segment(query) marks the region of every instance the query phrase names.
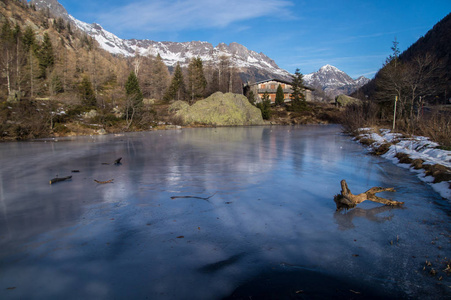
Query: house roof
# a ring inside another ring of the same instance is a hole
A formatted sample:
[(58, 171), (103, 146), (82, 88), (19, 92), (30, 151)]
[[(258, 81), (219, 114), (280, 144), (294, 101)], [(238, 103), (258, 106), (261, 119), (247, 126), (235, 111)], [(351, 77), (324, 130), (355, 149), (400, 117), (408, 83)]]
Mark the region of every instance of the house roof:
[(291, 81), (284, 80), (275, 78), (272, 78), (264, 80), (258, 82), (247, 84), (250, 85), (256, 85), (267, 82), (274, 81), (286, 84), (290, 84), (291, 86)]
[[(284, 80), (276, 78), (272, 78), (268, 79), (253, 83), (248, 83), (243, 86), (248, 86), (257, 85), (262, 83), (271, 82), (269, 81), (274, 81), (282, 83), (291, 85), (293, 83), (290, 81)], [(306, 86), (304, 86), (304, 88), (312, 91), (314, 90), (313, 88)]]

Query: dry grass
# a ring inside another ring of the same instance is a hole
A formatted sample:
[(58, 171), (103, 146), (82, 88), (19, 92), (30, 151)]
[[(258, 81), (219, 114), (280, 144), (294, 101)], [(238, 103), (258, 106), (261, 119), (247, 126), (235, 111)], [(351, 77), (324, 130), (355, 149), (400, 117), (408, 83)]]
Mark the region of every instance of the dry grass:
[(444, 166), (439, 164), (431, 165), (426, 165), (426, 164), (422, 166), (424, 167), (422, 168), (426, 170), (425, 172), (427, 176), (431, 176), (435, 177), (433, 183), (437, 183), (445, 181), (451, 181), (451, 170)]
[(418, 134), (429, 137), (434, 141), (440, 144), (444, 149), (451, 150), (451, 112), (447, 111), (441, 111), (437, 109), (432, 111), (428, 115), (424, 117), (422, 121), (418, 123), (417, 130)]
[(424, 160), (420, 159), (414, 159), (411, 164), (412, 167), (417, 170), (422, 169), (423, 167)]
[(378, 108), (376, 104), (370, 101), (366, 101), (361, 104), (352, 104), (345, 107), (342, 111), (340, 122), (347, 133), (355, 135), (359, 128), (375, 126), (379, 124), (378, 116)]
[(374, 149), (372, 153), (376, 155), (382, 155), (388, 152), (390, 148), (391, 144), (385, 143), (378, 147), (379, 148)]
[(412, 164), (413, 160), (413, 159), (410, 158), (408, 154), (400, 152), (396, 154), (395, 157), (398, 158), (399, 162), (399, 163), (406, 164)]

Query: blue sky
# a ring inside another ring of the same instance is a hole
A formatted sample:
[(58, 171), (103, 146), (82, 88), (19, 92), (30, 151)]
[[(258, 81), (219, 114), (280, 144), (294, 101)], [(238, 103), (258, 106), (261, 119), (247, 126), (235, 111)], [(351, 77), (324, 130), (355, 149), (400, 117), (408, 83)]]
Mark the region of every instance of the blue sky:
[(371, 78), (391, 53), (392, 43), (396, 36), (401, 52), (406, 49), (444, 17), (451, 12), (451, 0), (408, 1), (384, 0), (365, 1), (301, 0), (133, 0), (129, 1), (109, 0), (59, 0), (69, 13), (79, 20), (90, 23), (95, 22), (121, 38), (129, 39), (133, 38), (160, 41), (184, 42), (189, 41), (206, 41), (213, 44), (237, 42), (256, 52), (262, 52), (271, 58), (281, 67), (293, 73), (298, 67), (304, 75), (316, 71), (323, 65), (330, 63), (355, 78), (361, 75)]

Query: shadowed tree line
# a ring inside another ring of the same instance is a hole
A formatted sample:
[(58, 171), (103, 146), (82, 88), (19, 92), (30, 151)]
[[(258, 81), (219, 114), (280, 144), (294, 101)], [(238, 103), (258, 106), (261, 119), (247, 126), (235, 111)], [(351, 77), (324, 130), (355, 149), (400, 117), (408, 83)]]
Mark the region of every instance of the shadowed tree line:
[(451, 51), (451, 14), (449, 14), (424, 36), (401, 54), (399, 48), (399, 42), (395, 39), (391, 48), (392, 53), (386, 60), (383, 66), (376, 74), (373, 80), (356, 92), (353, 96), (363, 100), (363, 104), (348, 106), (344, 111), (343, 124), (350, 133), (361, 127), (376, 126), (381, 125), (403, 133), (428, 136), (446, 147), (451, 147), (451, 59), (449, 55)]

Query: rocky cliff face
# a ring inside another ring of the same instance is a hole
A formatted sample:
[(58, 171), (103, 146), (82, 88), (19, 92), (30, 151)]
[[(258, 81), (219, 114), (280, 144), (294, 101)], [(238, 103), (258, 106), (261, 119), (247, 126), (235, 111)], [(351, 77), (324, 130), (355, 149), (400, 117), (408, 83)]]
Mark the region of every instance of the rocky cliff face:
[(56, 0), (30, 0), (30, 4), (34, 5), (38, 10), (47, 10), (47, 9), (56, 17), (60, 17), (66, 20), (69, 20), (69, 15), (66, 9)]
[(264, 124), (260, 110), (254, 106), (250, 104), (245, 96), (229, 93), (224, 94), (220, 92), (218, 92), (205, 99), (197, 102), (190, 107), (186, 102), (178, 101), (171, 105), (170, 110), (175, 111), (177, 115), (183, 118), (184, 122), (188, 124), (202, 124), (224, 126), (249, 125), (259, 125)]

